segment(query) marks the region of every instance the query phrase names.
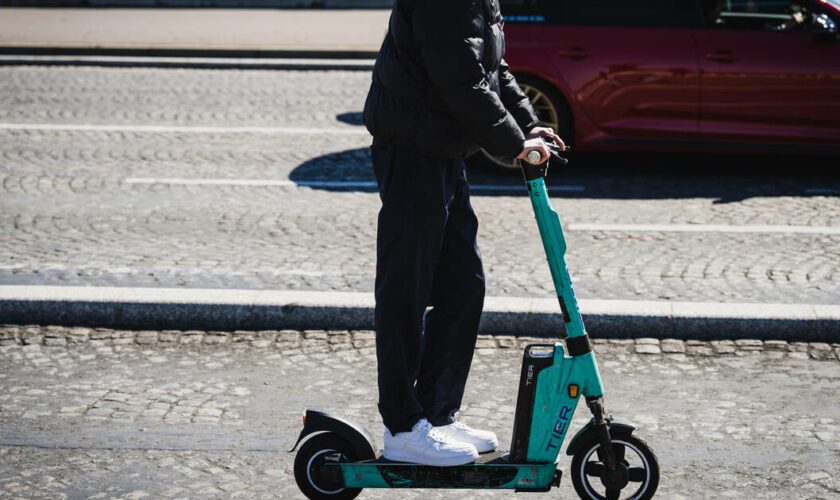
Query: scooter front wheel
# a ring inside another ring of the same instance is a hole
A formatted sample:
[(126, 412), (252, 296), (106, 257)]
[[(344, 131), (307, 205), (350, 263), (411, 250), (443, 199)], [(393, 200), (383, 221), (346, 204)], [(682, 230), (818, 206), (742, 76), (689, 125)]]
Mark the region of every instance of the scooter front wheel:
[(572, 482), (578, 495), (583, 499), (610, 500), (632, 499), (637, 500), (647, 500), (653, 497), (659, 483), (659, 466), (657, 457), (646, 442), (628, 433), (619, 433), (611, 436), (611, 443), (618, 462), (617, 470), (609, 475), (599, 456), (600, 443), (594, 441), (579, 450), (573, 457), (571, 465)]
[(339, 456), (340, 461), (353, 461), (357, 459), (351, 446), (343, 437), (331, 432), (327, 432), (310, 437), (300, 448), (296, 455), (294, 465), (294, 474), (298, 487), (308, 499), (352, 500), (363, 490), (357, 489), (345, 488), (339, 479), (326, 471), (324, 465), (328, 457)]

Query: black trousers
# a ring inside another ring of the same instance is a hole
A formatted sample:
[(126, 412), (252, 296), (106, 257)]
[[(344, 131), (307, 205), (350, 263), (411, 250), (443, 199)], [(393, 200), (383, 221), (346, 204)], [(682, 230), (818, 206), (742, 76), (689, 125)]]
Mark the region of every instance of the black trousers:
[(371, 152), (382, 204), (378, 219), (375, 324), (378, 367), (379, 409), (385, 425), (392, 433), (407, 431), (423, 416), (436, 426), (452, 423), (461, 403), (473, 355), (484, 298), (485, 285), (481, 259), (476, 240), (478, 223), (471, 205), (464, 163), (460, 160), (439, 160), (374, 140)]

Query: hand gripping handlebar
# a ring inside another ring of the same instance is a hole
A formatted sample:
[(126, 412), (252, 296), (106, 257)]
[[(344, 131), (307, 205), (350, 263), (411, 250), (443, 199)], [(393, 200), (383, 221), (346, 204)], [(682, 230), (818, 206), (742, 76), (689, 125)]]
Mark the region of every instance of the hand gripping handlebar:
[[(561, 153), (570, 151), (570, 149), (567, 145), (564, 150), (561, 150), (559, 145), (556, 144), (552, 141), (543, 141), (549, 150), (550, 154), (550, 159), (562, 165), (568, 164), (568, 160), (560, 156)], [(539, 164), (540, 154), (537, 150), (533, 150), (528, 153), (527, 158), (528, 163), (535, 165)]]

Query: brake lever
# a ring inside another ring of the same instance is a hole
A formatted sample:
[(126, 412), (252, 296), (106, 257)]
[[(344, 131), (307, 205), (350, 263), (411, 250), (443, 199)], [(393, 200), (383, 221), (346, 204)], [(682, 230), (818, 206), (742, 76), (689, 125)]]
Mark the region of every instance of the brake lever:
[(567, 145), (562, 151), (559, 146), (553, 142), (545, 141), (546, 146), (549, 150), (551, 159), (555, 161), (561, 165), (568, 165), (569, 160), (560, 156), (561, 153), (569, 152), (571, 148)]

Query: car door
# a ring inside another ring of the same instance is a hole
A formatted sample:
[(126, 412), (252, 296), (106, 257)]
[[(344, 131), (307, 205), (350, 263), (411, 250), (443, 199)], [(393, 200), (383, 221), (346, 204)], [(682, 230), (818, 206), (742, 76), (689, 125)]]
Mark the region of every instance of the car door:
[(692, 0), (541, 0), (545, 21), (534, 27), (543, 49), (564, 81), (576, 109), (578, 134), (583, 130), (589, 137), (578, 138), (588, 142), (603, 143), (642, 138), (653, 140), (695, 137), (698, 129), (699, 105), (699, 81), (696, 49), (691, 31), (701, 23), (699, 11)]
[(829, 7), (805, 0), (725, 0), (705, 3), (707, 26), (696, 31), (701, 70), (701, 135), (711, 139), (768, 143), (804, 143), (834, 145), (840, 140), (840, 42), (825, 29), (818, 29), (819, 23), (840, 25), (836, 12)]

